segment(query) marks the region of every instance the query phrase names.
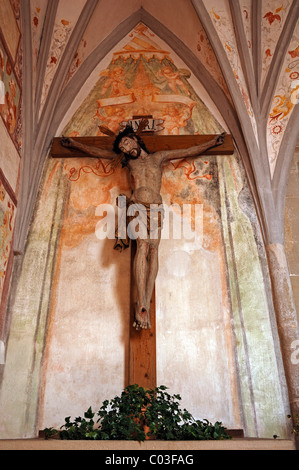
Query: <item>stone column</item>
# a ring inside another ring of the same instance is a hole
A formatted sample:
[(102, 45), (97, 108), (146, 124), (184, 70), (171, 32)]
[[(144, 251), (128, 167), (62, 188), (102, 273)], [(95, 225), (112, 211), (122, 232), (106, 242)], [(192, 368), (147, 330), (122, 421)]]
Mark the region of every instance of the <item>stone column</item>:
[[(269, 268), (272, 285), (273, 298), (278, 330), (288, 389), (292, 419), (299, 418), (299, 335), (298, 320), (295, 307), (284, 245), (277, 243), (267, 245), (267, 251), (269, 263)], [(299, 445), (299, 437), (297, 434), (296, 438), (297, 450)]]

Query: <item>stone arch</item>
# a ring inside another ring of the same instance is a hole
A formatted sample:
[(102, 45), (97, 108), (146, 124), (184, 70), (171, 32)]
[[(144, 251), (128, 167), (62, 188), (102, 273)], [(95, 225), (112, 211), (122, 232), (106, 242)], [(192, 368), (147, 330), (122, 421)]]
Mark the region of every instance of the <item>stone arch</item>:
[[(101, 42), (87, 58), (81, 68), (80, 72), (74, 75), (61, 93), (62, 83), (67, 72), (70, 61), (73, 57), (74, 47), (70, 47), (62, 60), (52, 85), (50, 94), (45, 105), (36, 134), (36, 139), (33, 143), (33, 135), (27, 137), (27, 147), (36, 163), (36, 167), (30, 194), (29, 201), (20, 199), (19, 215), (16, 223), (15, 252), (23, 251), (40, 177), (44, 162), (48, 154), (48, 149), (61, 121), (70, 105), (90, 74), (96, 66), (120, 40), (141, 21), (170, 46), (179, 57), (183, 60), (206, 90), (225, 120), (234, 138), (237, 149), (241, 156), (248, 178), (253, 198), (255, 202), (258, 214), (262, 213), (257, 192), (254, 172), (238, 117), (235, 110), (224, 92), (204, 66), (188, 47), (172, 32), (144, 9), (141, 8), (125, 20)], [(77, 25), (73, 33), (73, 43), (78, 44), (81, 39), (84, 27), (94, 5), (90, 5), (82, 20), (82, 24)], [(30, 123), (28, 133), (30, 133)], [(25, 175), (29, 176), (25, 170)]]

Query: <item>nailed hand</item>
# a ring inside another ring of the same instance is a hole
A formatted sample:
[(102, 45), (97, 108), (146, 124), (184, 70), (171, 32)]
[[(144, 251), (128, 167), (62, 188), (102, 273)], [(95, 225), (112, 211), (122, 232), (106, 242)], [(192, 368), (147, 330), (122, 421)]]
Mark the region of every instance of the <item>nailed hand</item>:
[(216, 145), (222, 145), (224, 143), (226, 132), (224, 132), (218, 136), (216, 141)]
[(65, 147), (70, 147), (71, 145), (71, 139), (67, 137), (65, 137), (63, 136), (60, 140), (61, 145)]

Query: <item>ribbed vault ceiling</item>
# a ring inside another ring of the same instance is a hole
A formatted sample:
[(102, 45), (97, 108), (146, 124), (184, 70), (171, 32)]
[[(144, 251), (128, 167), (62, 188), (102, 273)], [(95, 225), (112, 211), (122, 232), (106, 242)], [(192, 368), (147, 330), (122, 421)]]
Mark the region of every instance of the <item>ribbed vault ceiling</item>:
[(15, 252), (23, 250), (44, 162), (47, 157), (52, 138), (56, 135), (67, 112), (84, 86), (92, 87), (91, 75), (97, 66), (126, 35), (140, 22), (146, 25), (180, 57), (205, 89), (234, 138), (236, 148), (241, 155), (263, 228), (266, 243), (283, 242), (284, 207), (285, 193), (289, 171), (298, 135), (298, 121), (297, 90), (299, 86), (299, 2), (294, 0), (165, 0), (67, 0), (23, 0), (22, 4), (24, 64), (24, 125), (25, 129), (22, 164), (21, 191), (15, 239)]

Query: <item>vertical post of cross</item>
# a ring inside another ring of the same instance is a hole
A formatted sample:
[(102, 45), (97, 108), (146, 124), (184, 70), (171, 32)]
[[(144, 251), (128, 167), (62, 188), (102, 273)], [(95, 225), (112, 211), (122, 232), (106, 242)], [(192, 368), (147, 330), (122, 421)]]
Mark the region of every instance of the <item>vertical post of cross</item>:
[(151, 329), (143, 329), (137, 330), (133, 327), (136, 297), (136, 285), (134, 281), (133, 268), (134, 257), (136, 252), (136, 241), (132, 240), (131, 245), (131, 309), (130, 324), (129, 347), (129, 370), (128, 377), (129, 385), (133, 385), (136, 384), (146, 389), (152, 389), (157, 386), (156, 379), (156, 323), (155, 300), (155, 288), (152, 296), (150, 308), (151, 324)]

